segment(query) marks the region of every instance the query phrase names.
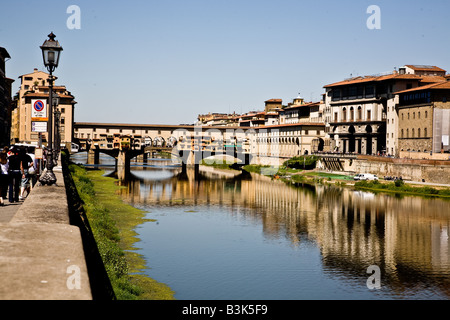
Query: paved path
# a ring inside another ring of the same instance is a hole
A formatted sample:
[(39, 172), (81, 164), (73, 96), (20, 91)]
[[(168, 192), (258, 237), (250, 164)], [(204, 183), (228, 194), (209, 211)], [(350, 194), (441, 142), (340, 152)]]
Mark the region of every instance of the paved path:
[(0, 206), (0, 223), (9, 223), (24, 201), (22, 201), (11, 203), (7, 200), (3, 202), (6, 204), (4, 206)]
[(7, 199), (5, 206), (0, 207), (0, 274), (3, 278), (0, 282), (0, 300), (93, 300), (80, 228), (70, 224), (64, 179), (61, 172), (55, 171), (59, 183), (51, 186), (36, 186), (25, 200), (10, 204)]

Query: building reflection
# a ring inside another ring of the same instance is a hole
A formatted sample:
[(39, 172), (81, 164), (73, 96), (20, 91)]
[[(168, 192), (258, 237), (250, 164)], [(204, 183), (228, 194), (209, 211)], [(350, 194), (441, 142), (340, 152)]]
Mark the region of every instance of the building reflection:
[(253, 209), (233, 212), (261, 222), (265, 236), (270, 239), (285, 237), (289, 239), (294, 247), (313, 241), (321, 248), (324, 271), (365, 282), (368, 277), (366, 270), (371, 265), (378, 265), (382, 271), (382, 284), (389, 286), (400, 293), (406, 288), (415, 287), (417, 282), (437, 288), (450, 297), (450, 242), (449, 238), (450, 220), (449, 201), (438, 199), (427, 199), (420, 197), (405, 197), (401, 198), (390, 195), (376, 195), (371, 193), (355, 191), (330, 185), (305, 186), (301, 188), (291, 186), (284, 182), (253, 174), (249, 175), (232, 174), (222, 175), (212, 170), (200, 172), (203, 178), (194, 180), (193, 172), (188, 171), (186, 176), (180, 178), (178, 170), (156, 170), (147, 168), (147, 170), (132, 171), (135, 179), (126, 183), (127, 188), (120, 190), (124, 199), (131, 204), (148, 205), (198, 205), (241, 206)]

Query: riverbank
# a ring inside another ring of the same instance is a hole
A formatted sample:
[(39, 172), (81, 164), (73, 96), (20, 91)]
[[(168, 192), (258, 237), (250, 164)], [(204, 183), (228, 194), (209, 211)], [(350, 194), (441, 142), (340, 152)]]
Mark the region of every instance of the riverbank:
[(116, 179), (104, 177), (104, 172), (99, 170), (89, 170), (70, 163), (69, 168), (80, 196), (95, 238), (101, 256), (115, 293), (118, 300), (173, 300), (174, 292), (166, 285), (158, 282), (146, 276), (143, 272), (146, 262), (136, 251), (137, 234), (134, 230), (137, 226), (146, 221), (144, 212), (124, 203), (116, 193), (119, 187)]
[[(279, 179), (291, 185), (314, 184), (321, 184), (334, 185), (368, 191), (420, 196), (450, 198), (450, 186), (423, 183), (403, 182), (396, 182), (382, 180), (376, 181), (364, 181), (358, 182), (354, 181), (352, 175), (315, 170), (307, 170), (290, 168), (286, 166), (281, 166), (277, 168), (263, 165), (246, 165), (241, 168), (250, 173), (256, 173), (271, 177), (274, 179)], [(203, 163), (203, 165), (221, 169), (235, 170), (234, 166), (220, 163)]]

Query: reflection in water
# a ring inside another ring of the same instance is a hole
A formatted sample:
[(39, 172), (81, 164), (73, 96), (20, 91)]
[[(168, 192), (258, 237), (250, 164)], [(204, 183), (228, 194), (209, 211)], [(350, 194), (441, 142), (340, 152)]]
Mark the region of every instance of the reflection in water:
[(390, 195), (379, 195), (331, 186), (319, 186), (292, 187), (283, 182), (253, 174), (220, 174), (208, 168), (202, 170), (200, 179), (194, 179), (192, 171), (188, 171), (186, 176), (182, 177), (179, 170), (144, 169), (131, 171), (135, 179), (126, 183), (127, 188), (121, 191), (122, 197), (129, 203), (138, 207), (212, 205), (251, 208), (242, 212), (247, 218), (262, 224), (264, 235), (267, 239), (287, 239), (294, 247), (304, 243), (312, 243), (320, 249), (323, 271), (326, 275), (360, 283), (368, 278), (366, 271), (369, 265), (378, 265), (382, 271), (382, 285), (390, 291), (382, 290), (381, 297), (449, 298), (450, 294), (450, 242), (449, 238), (450, 220), (449, 201), (416, 197), (401, 198)]
[[(132, 168), (131, 180), (123, 183), (127, 187), (120, 190), (124, 200), (137, 207), (161, 214), (160, 218), (167, 224), (169, 215), (174, 221), (169, 230), (145, 224), (138, 230), (145, 242), (149, 233), (160, 236), (159, 232), (170, 232), (181, 223), (193, 229), (198, 225), (205, 227), (205, 223), (200, 220), (188, 225), (193, 207), (201, 215), (202, 210), (209, 211), (208, 224), (213, 222), (212, 217), (224, 213), (236, 221), (244, 220), (261, 227), (264, 238), (271, 243), (289, 243), (292, 249), (286, 253), (281, 245), (272, 252), (270, 247), (252, 247), (260, 254), (250, 256), (264, 267), (257, 272), (252, 264), (249, 273), (260, 273), (259, 277), (272, 277), (281, 287), (274, 298), (269, 291), (269, 299), (278, 298), (284, 289), (288, 298), (299, 299), (320, 298), (387, 298), (449, 299), (450, 295), (450, 206), (447, 200), (375, 194), (331, 186), (317, 185), (298, 188), (279, 181), (253, 174), (225, 173), (204, 167), (195, 180), (193, 170), (188, 170), (184, 176), (178, 168)], [(369, 291), (365, 285), (368, 278), (367, 268), (372, 265), (380, 266), (382, 290)], [(232, 232), (236, 239), (245, 238), (244, 233), (250, 233), (248, 226), (239, 231), (235, 231), (237, 223), (229, 228), (222, 219), (216, 229), (211, 225), (210, 230)], [(240, 268), (252, 263), (234, 247), (227, 246), (231, 253), (222, 250), (221, 254), (231, 260), (235, 254), (242, 261)], [(195, 299), (208, 289), (203, 287), (195, 293), (193, 287), (200, 286), (198, 278), (186, 291), (185, 297)], [(230, 277), (237, 277), (243, 284), (245, 279), (239, 274), (232, 274), (222, 285), (222, 291), (228, 285), (231, 291), (242, 293), (245, 289), (232, 287)], [(319, 264), (314, 264), (315, 254), (309, 255), (295, 253), (295, 248), (313, 248), (318, 252)], [(151, 262), (153, 271), (170, 268), (170, 262), (156, 266), (158, 262), (154, 256)], [(244, 297), (260, 298), (254, 294), (275, 289), (256, 287)], [(172, 269), (166, 279), (173, 279), (187, 269), (185, 264), (181, 269)], [(187, 277), (184, 273), (176, 281), (175, 290), (183, 291), (181, 282)], [(156, 257), (166, 256), (166, 251), (157, 251), (157, 246), (150, 246)], [(206, 259), (203, 275), (218, 267), (209, 265)], [(175, 255), (182, 255), (188, 249), (180, 248), (173, 251)], [(271, 268), (274, 254), (280, 259), (279, 264)], [(217, 235), (214, 245), (219, 246), (224, 240)], [(340, 282), (338, 289), (324, 279)], [(272, 269), (272, 274), (263, 273), (264, 269)], [(313, 262), (303, 266), (304, 261), (309, 259)], [(182, 239), (195, 247), (197, 243)], [(290, 254), (295, 256), (294, 262), (288, 259)], [(303, 279), (298, 280), (299, 273), (304, 273)], [(208, 280), (223, 277), (212, 275)], [(341, 288), (346, 284), (347, 292)], [(231, 273), (230, 269), (221, 272)], [(108, 174), (115, 174), (109, 169)], [(263, 259), (265, 252), (267, 260)]]

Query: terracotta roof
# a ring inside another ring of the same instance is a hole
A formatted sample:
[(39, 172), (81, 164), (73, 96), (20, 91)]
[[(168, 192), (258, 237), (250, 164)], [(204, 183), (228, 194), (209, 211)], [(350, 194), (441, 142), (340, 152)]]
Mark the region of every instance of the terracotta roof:
[(297, 108), (309, 107), (317, 105), (320, 105), (320, 102), (308, 102), (310, 103), (306, 103), (301, 105), (294, 105), (284, 108), (284, 110), (296, 109)]
[(273, 128), (287, 127), (304, 126), (325, 126), (325, 124), (323, 123), (304, 122), (303, 122), (299, 123), (285, 124), (273, 125), (257, 127), (258, 129)]
[[(24, 96), (29, 97), (35, 97), (48, 98), (49, 96), (49, 94), (47, 93), (37, 93), (29, 92), (24, 95)], [(59, 97), (62, 98), (73, 98), (75, 97), (71, 95), (59, 94)]]
[(441, 72), (445, 72), (447, 71), (436, 66), (417, 65), (404, 65), (407, 67), (417, 71), (432, 71)]
[(416, 91), (420, 91), (429, 89), (438, 90), (449, 90), (450, 88), (450, 81), (445, 81), (447, 82), (441, 82), (429, 84), (427, 85), (414, 88), (398, 92), (395, 92), (398, 94), (403, 93), (407, 93)]
[(338, 82), (334, 83), (324, 86), (324, 88), (325, 88), (348, 85), (355, 84), (384, 81), (394, 79), (399, 80), (403, 80), (411, 79), (420, 80), (421, 76), (412, 74), (402, 74), (392, 73), (392, 74), (380, 76), (373, 76), (357, 77)]
[(443, 76), (431, 76), (426, 75), (428, 76), (421, 76), (421, 82), (424, 83), (429, 83), (444, 82), (448, 80)]

